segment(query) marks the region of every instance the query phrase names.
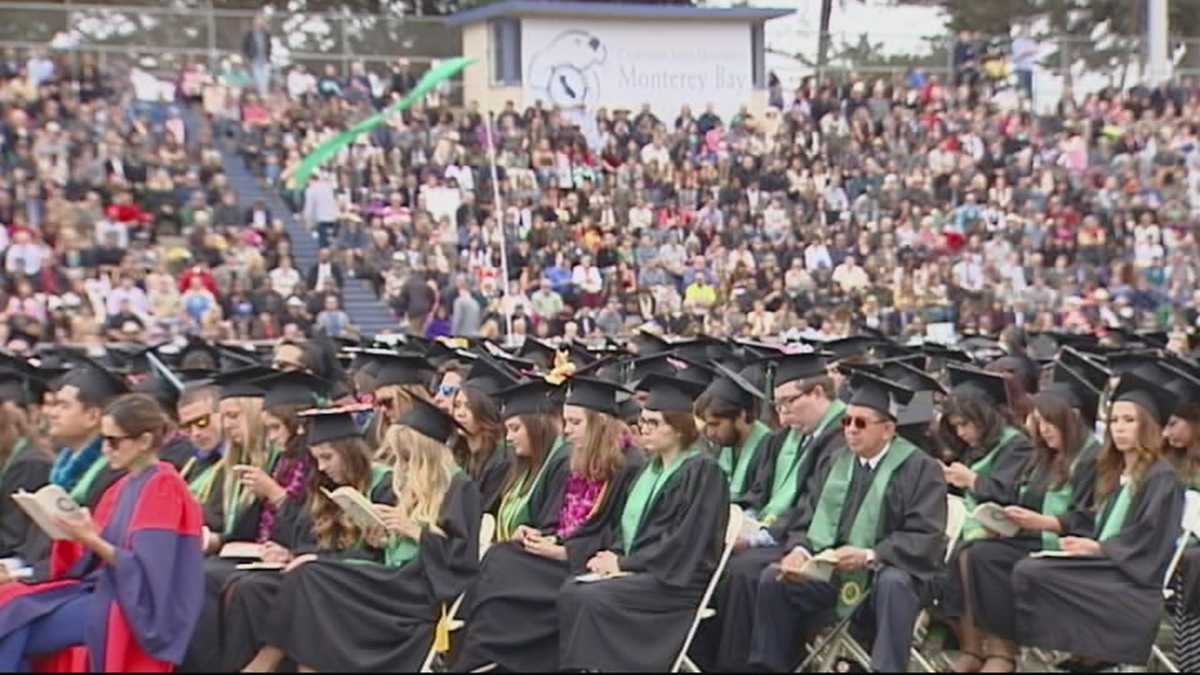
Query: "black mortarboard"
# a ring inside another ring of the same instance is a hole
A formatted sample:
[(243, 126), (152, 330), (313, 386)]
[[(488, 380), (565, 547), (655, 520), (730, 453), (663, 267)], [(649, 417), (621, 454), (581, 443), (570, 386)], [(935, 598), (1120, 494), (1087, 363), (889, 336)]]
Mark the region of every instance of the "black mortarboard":
[(5, 369), (0, 371), (0, 401), (10, 401), (21, 407), (41, 404), (45, 392), (48, 388), (47, 382), (31, 374)]
[(122, 394), (129, 393), (130, 389), (126, 381), (111, 370), (104, 367), (87, 357), (83, 357), (84, 362), (76, 366), (59, 378), (58, 387), (73, 386), (79, 390), (80, 395), (89, 399), (100, 406), (104, 406), (111, 400)]
[(927, 342), (922, 344), (921, 349), (929, 357), (942, 360), (943, 364), (951, 362), (955, 362), (969, 364), (973, 362), (972, 357), (964, 351), (935, 343)]
[(372, 373), (376, 389), (387, 386), (400, 385), (422, 385), (427, 386), (432, 377), (434, 370), (423, 355), (407, 352), (399, 352), (384, 350), (369, 350), (371, 357), (377, 364)]
[(1168, 390), (1134, 372), (1126, 372), (1120, 376), (1112, 398), (1113, 402), (1132, 402), (1142, 407), (1161, 425), (1165, 425), (1175, 406), (1175, 395)]
[(313, 409), (301, 412), (300, 417), (306, 421), (306, 442), (309, 447), (338, 440), (345, 438), (362, 437), (363, 431), (355, 419), (355, 413), (366, 408), (347, 407), (334, 409)]
[(642, 387), (650, 393), (644, 404), (646, 410), (661, 412), (692, 412), (695, 399), (699, 397), (705, 389), (705, 384), (661, 375), (655, 373), (648, 376), (642, 383)]
[(222, 368), (222, 352), (214, 344), (200, 337), (189, 335), (185, 346), (177, 352), (173, 360), (175, 366), (184, 369), (199, 368), (211, 370), (216, 370)]
[(964, 335), (956, 347), (969, 354), (976, 361), (985, 363), (1003, 357), (1006, 353), (999, 340), (992, 336), (980, 335)]
[(1182, 409), (1186, 405), (1195, 405), (1200, 404), (1200, 379), (1190, 373), (1170, 365), (1166, 365), (1165, 368), (1175, 376), (1164, 384), (1165, 388), (1175, 396), (1175, 404), (1171, 412)]
[(1135, 332), (1125, 328), (1117, 327), (1110, 330), (1121, 337), (1124, 345), (1128, 346), (1143, 345), (1153, 348), (1164, 348), (1168, 345), (1169, 339), (1167, 334), (1162, 331), (1140, 332)]
[(277, 372), (264, 366), (250, 366), (223, 372), (214, 377), (212, 382), (220, 388), (219, 399), (236, 398), (256, 398), (263, 397), (265, 392), (258, 381), (267, 376)]
[(151, 365), (150, 358), (151, 353), (158, 358), (157, 350), (169, 342), (164, 342), (149, 346), (115, 345), (109, 345), (106, 349), (106, 353), (115, 364), (136, 373), (152, 372), (155, 368)]
[(1007, 380), (1004, 375), (985, 371), (975, 368), (962, 366), (955, 364), (947, 364), (947, 370), (953, 395), (964, 395), (976, 397), (992, 405), (1001, 406), (1008, 406), (1010, 402), (1008, 397)]
[(519, 373), (532, 373), (538, 369), (539, 365), (533, 361), (515, 356), (501, 349), (495, 349), (483, 352), (498, 362)]
[(838, 361), (867, 353), (871, 348), (882, 341), (877, 337), (857, 335), (820, 343), (819, 348), (832, 354), (831, 360)]
[(936, 411), (932, 391), (916, 391), (911, 400), (901, 411), (896, 421), (899, 433), (910, 440), (920, 438), (919, 446), (926, 442), (925, 432), (928, 427), (936, 418)]
[(1116, 375), (1123, 375), (1127, 373), (1136, 373), (1143, 378), (1153, 382), (1165, 382), (1171, 379), (1171, 374), (1165, 369), (1162, 359), (1157, 351), (1142, 349), (1114, 353), (1107, 356), (1106, 361), (1112, 372)]
[(727, 357), (730, 351), (723, 341), (707, 336), (700, 337), (677, 341), (670, 344), (670, 351), (691, 361), (699, 363), (705, 363), (712, 359), (717, 359)]
[(1102, 364), (1070, 346), (1062, 348), (1057, 357), (1058, 361), (1088, 382), (1092, 387), (1101, 391), (1105, 390), (1112, 375)]
[(567, 345), (567, 355), (570, 362), (574, 364), (577, 369), (585, 367), (597, 361), (598, 357), (594, 354), (585, 345), (575, 342), (573, 342)]
[(632, 424), (639, 419), (642, 408), (635, 396), (620, 395), (618, 405), (618, 417), (627, 423)]
[(620, 408), (618, 398), (623, 394), (627, 396), (632, 393), (619, 384), (605, 380), (587, 377), (574, 376), (568, 380), (565, 404), (584, 408), (614, 416), (620, 416)]
[(537, 338), (528, 335), (517, 353), (518, 357), (526, 359), (537, 365), (540, 369), (548, 371), (554, 367), (558, 351), (555, 347)]
[(1054, 366), (1052, 383), (1044, 389), (1044, 393), (1062, 396), (1069, 403), (1072, 408), (1079, 410), (1082, 417), (1090, 425), (1094, 425), (1097, 416), (1101, 394), (1100, 390), (1096, 388), (1081, 374), (1063, 363), (1059, 362)]
[(945, 388), (940, 382), (922, 370), (915, 367), (905, 358), (886, 361), (880, 363), (881, 370), (884, 377), (915, 391), (927, 391), (946, 394)]
[(462, 384), (489, 395), (493, 395), (512, 386), (518, 382), (518, 376), (505, 366), (488, 357), (484, 356), (474, 360)]
[(293, 371), (291, 372), (279, 372), (259, 380), (255, 383), (264, 390), (263, 408), (274, 408), (280, 406), (303, 406), (309, 408), (320, 405), (330, 397), (331, 385), (328, 381), (305, 372)]
[(432, 367), (439, 368), (444, 364), (451, 361), (466, 363), (474, 361), (479, 356), (465, 348), (461, 347), (449, 340), (435, 340), (425, 353), (425, 358)]
[(451, 416), (435, 405), (423, 399), (416, 398), (411, 407), (397, 419), (396, 424), (409, 427), (422, 435), (443, 445), (451, 445), (454, 439), (460, 432), (460, 427)]
[(135, 392), (148, 394), (157, 400), (169, 414), (174, 415), (181, 391), (176, 385), (165, 377), (157, 373), (153, 373), (135, 385), (132, 390)]
[(802, 380), (824, 376), (828, 374), (827, 368), (828, 362), (825, 354), (817, 352), (787, 354), (778, 359), (775, 374), (774, 385), (777, 387), (793, 381)]
[(631, 363), (629, 385), (633, 390), (641, 389), (641, 383), (648, 375), (656, 373), (662, 375), (673, 376), (691, 366), (692, 364), (674, 355), (667, 353), (660, 353), (651, 356), (634, 359)]
[(638, 356), (642, 358), (671, 351), (672, 344), (662, 337), (645, 329), (640, 329), (631, 340), (631, 344), (635, 349)]
[(508, 388), (497, 393), (496, 398), (501, 408), (501, 416), (505, 419), (521, 415), (548, 414), (557, 414), (561, 406), (561, 388), (548, 382), (541, 378), (536, 378)]
[(743, 410), (753, 410), (756, 400), (767, 400), (768, 396), (739, 373), (731, 370), (719, 364), (715, 364), (716, 377), (705, 391), (710, 395), (730, 405)]
[(848, 405), (866, 407), (876, 411), (893, 421), (898, 421), (901, 412), (914, 396), (913, 390), (865, 371), (854, 371), (850, 379), (852, 394)]

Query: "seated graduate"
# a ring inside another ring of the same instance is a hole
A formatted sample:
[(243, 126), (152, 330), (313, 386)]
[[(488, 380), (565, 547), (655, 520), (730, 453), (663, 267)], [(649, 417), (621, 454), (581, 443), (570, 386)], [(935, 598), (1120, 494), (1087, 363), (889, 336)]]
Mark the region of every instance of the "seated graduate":
[[(276, 527), (274, 538), (265, 544), (262, 562), (285, 565), (303, 555), (312, 554), (325, 559), (363, 559), (383, 562), (383, 550), (371, 544), (367, 533), (324, 493), (345, 486), (354, 487), (374, 504), (395, 505), (392, 467), (372, 463), (370, 450), (353, 420), (354, 407), (333, 410), (312, 410), (299, 413), (307, 425), (304, 437), (317, 470), (311, 476), (306, 502), (288, 501), (282, 519), (289, 527)], [(280, 622), (278, 595), (284, 576), (271, 571), (235, 572), (226, 584), (221, 614), (222, 648), (228, 670), (237, 671), (247, 666), (265, 645), (272, 624)], [(402, 427), (393, 426), (388, 435), (403, 454), (405, 435)], [(249, 670), (269, 670), (277, 664), (259, 662), (249, 665)]]
[[(397, 485), (397, 507), (375, 505), (388, 530), (383, 562), (330, 559), (310, 554), (294, 558), (285, 570), (272, 621), (263, 626), (265, 647), (255, 659), (254, 668), (271, 667), (287, 655), (304, 671), (417, 671), (432, 645), (438, 620), (478, 572), (481, 510), (478, 491), (454, 461), (449, 446), (460, 432), (453, 419), (432, 404), (421, 400), (397, 420), (406, 436), (400, 446), (409, 451), (402, 471), (398, 466), (395, 475), (404, 477), (402, 485)], [(348, 431), (354, 421), (347, 415), (343, 423)]]
[(459, 443), (458, 462), (479, 488), (485, 512), (494, 514), (498, 509), (506, 477), (509, 472), (512, 459), (504, 442), (505, 430), (496, 396), (499, 392), (516, 384), (518, 378), (504, 366), (482, 355), (474, 362), (453, 398), (451, 413), (464, 432), (464, 443)]
[[(38, 438), (29, 420), (28, 406), (40, 396), (40, 391), (30, 389), (26, 375), (18, 373), (0, 373), (0, 442), (0, 559), (5, 559), (12, 570), (23, 570), (38, 578), (46, 577), (50, 540), (11, 499), (11, 495), (19, 490), (34, 493), (48, 482), (53, 457), (43, 439)], [(0, 582), (8, 581), (10, 567), (0, 563)]]
[[(912, 398), (913, 391), (865, 372), (855, 372), (850, 379), (852, 394), (844, 422), (847, 447), (821, 466), (821, 488), (808, 496), (788, 528), (788, 554), (776, 565), (763, 570), (758, 587), (749, 665), (776, 672), (791, 671), (800, 660), (800, 649), (806, 629), (815, 629), (853, 613), (856, 627), (870, 637), (873, 671), (904, 672), (908, 662), (914, 623), (927, 599), (935, 576), (942, 570), (945, 552), (946, 488), (939, 462), (897, 434), (896, 423), (903, 406)], [(811, 579), (798, 572), (810, 558), (832, 550), (838, 566), (830, 582)]]
[[(1010, 422), (1000, 411), (1008, 407), (1008, 384), (1005, 376), (949, 363), (946, 368), (950, 378), (951, 392), (943, 404), (942, 423), (966, 448), (959, 460), (944, 467), (945, 481), (962, 492), (969, 513), (979, 504), (989, 502), (1008, 504), (1013, 502), (1021, 474), (1033, 452), (1032, 445), (1021, 429)], [(969, 518), (962, 534), (962, 541), (970, 541), (986, 536), (985, 530), (973, 518)]]
[(1162, 584), (1181, 526), (1185, 490), (1169, 461), (1162, 457), (1162, 427), (1174, 405), (1173, 394), (1133, 372), (1122, 375), (1112, 396), (1105, 449), (1098, 458), (1095, 498), (1099, 513), (1089, 538), (1076, 531), (1061, 539), (1061, 547), (1069, 558), (1029, 558), (1016, 564), (1011, 587), (1016, 609), (1014, 622), (1018, 644), (1068, 652), (1084, 659), (1126, 664), (1146, 664), (1163, 614)]
[(200, 509), (173, 467), (155, 456), (168, 427), (168, 419), (154, 399), (137, 393), (113, 399), (102, 414), (103, 455), (112, 468), (126, 474), (102, 498), (93, 517), (85, 508), (76, 516), (55, 521), (71, 538), (53, 544), (50, 581), (32, 584), (13, 582), (0, 585), (0, 670), (9, 671), (27, 670), (36, 656), (39, 669), (53, 671), (170, 672), (182, 658), (201, 608), (203, 590)]
[(380, 447), (388, 428), (396, 422), (417, 400), (430, 401), (430, 395), (428, 387), (435, 371), (423, 355), (414, 353), (399, 353), (392, 350), (366, 349), (360, 353), (369, 361), (366, 368), (370, 374), (374, 389), (372, 393), (375, 411), (367, 428), (366, 437), (368, 444), (375, 448)]
[(556, 611), (559, 589), (569, 576), (585, 573), (587, 561), (600, 549), (609, 528), (614, 525), (639, 466), (627, 461), (620, 440), (625, 427), (619, 416), (618, 392), (632, 395), (619, 385), (585, 377), (570, 378), (563, 413), (563, 434), (570, 444), (569, 476), (558, 506), (557, 527), (543, 531), (521, 526), (519, 538), (491, 547), (484, 559), (479, 577), (466, 594), (463, 613), (469, 615), (455, 667), (466, 672), (493, 663), (506, 671), (549, 672), (558, 670), (558, 619)]
[(58, 379), (54, 404), (48, 412), (50, 438), (61, 449), (51, 470), (50, 481), (65, 489), (77, 503), (92, 508), (98, 504), (105, 490), (121, 477), (121, 471), (111, 466), (102, 454), (101, 421), (105, 405), (130, 390), (124, 380), (88, 358)]
[(1005, 538), (995, 532), (959, 547), (950, 563), (949, 580), (941, 607), (945, 617), (957, 620), (961, 656), (952, 669), (956, 672), (1003, 672), (1015, 668), (1017, 655), (1015, 617), (1010, 581), (1014, 567), (1031, 553), (1041, 550), (1060, 551), (1059, 536), (1064, 533), (1092, 531), (1093, 524), (1093, 499), (1097, 456), (1088, 443), (1090, 435), (1077, 410), (1080, 397), (1087, 401), (1081, 407), (1095, 409), (1100, 395), (1081, 379), (1072, 386), (1078, 393), (1051, 387), (1032, 398), (1033, 438), (1035, 451), (1020, 480), (1013, 504), (1005, 508), (1006, 516), (1022, 529), (1016, 536)]
[(717, 373), (713, 382), (697, 401), (697, 410), (704, 421), (704, 433), (710, 442), (719, 449), (718, 462), (729, 478), (731, 499), (738, 503), (748, 490), (753, 477), (751, 469), (755, 466), (758, 454), (773, 430), (758, 419), (758, 407), (768, 397), (738, 373), (729, 370), (718, 364), (712, 364)]
[(570, 465), (570, 450), (561, 434), (562, 387), (538, 378), (511, 387), (498, 393), (507, 442), (513, 453), (510, 469), (501, 492), (501, 499), (497, 513), (497, 541), (523, 540), (524, 527), (538, 531), (545, 531), (558, 527), (559, 507), (566, 489)]
[(586, 564), (588, 571), (603, 578), (590, 584), (571, 578), (562, 585), (558, 600), (560, 648), (558, 668), (572, 670), (665, 672), (675, 660), (689, 631), (702, 596), (721, 558), (729, 509), (728, 482), (717, 461), (702, 450), (702, 442), (692, 410), (705, 385), (652, 374), (642, 383), (649, 393), (641, 416), (641, 444), (650, 459), (637, 477), (602, 547)]
[[(1185, 487), (1192, 490), (1200, 488), (1200, 380), (1188, 373), (1180, 373), (1166, 388), (1178, 396), (1180, 403), (1172, 414), (1164, 430), (1164, 443), (1168, 458), (1175, 467)], [(1176, 576), (1179, 594), (1172, 618), (1177, 665), (1182, 672), (1193, 672), (1200, 669), (1200, 544), (1192, 540), (1180, 561)]]
[(211, 532), (223, 532), (222, 502), (225, 460), (228, 449), (218, 408), (220, 389), (214, 385), (198, 383), (186, 388), (180, 395), (177, 407), (180, 430), (188, 436), (194, 449), (192, 457), (186, 461), (180, 472), (182, 478), (187, 482), (190, 491), (204, 509), (205, 525)]

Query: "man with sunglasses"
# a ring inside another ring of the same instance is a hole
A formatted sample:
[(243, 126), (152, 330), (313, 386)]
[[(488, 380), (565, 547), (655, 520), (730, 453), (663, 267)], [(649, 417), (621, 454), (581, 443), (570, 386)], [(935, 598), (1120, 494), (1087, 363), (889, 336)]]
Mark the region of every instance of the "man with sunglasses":
[[(947, 487), (938, 461), (896, 433), (901, 410), (912, 400), (914, 391), (866, 372), (855, 372), (851, 379), (852, 396), (843, 423), (847, 447), (826, 460), (817, 472), (821, 487), (807, 494), (786, 528), (787, 555), (761, 573), (756, 597), (749, 666), (775, 672), (794, 670), (801, 656), (802, 635), (840, 619), (852, 616), (856, 638), (871, 640), (871, 671), (906, 672), (914, 623), (928, 598), (931, 580), (944, 568)], [(834, 568), (827, 581), (815, 573), (814, 555)]]
[(206, 527), (211, 531), (222, 532), (223, 525), (221, 497), (224, 473), (224, 458), (228, 445), (224, 436), (221, 419), (218, 413), (219, 390), (213, 384), (189, 387), (181, 393), (177, 407), (180, 430), (189, 437), (194, 447), (194, 453), (181, 470), (181, 475), (188, 484), (190, 490), (203, 507)]

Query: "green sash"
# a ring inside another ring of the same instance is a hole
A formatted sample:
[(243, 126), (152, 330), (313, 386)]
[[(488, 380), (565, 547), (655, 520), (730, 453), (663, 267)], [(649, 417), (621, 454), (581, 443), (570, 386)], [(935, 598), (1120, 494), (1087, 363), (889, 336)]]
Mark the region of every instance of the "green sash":
[[(391, 536), (388, 544), (384, 551), (384, 565), (388, 567), (402, 567), (417, 557), (420, 551), (420, 541), (406, 537)], [(372, 492), (383, 474), (375, 472), (377, 468), (385, 469), (390, 472), (390, 468), (379, 465), (372, 465)], [(462, 472), (462, 468), (455, 468), (451, 475), (454, 476)], [(375, 562), (363, 560), (358, 562), (362, 564), (376, 564)]]
[(195, 478), (188, 482), (188, 486), (190, 493), (202, 504), (207, 502), (217, 475), (224, 466), (225, 462), (224, 457), (208, 466)]
[(777, 459), (771, 494), (767, 503), (758, 515), (760, 521), (767, 526), (794, 505), (799, 488), (797, 475), (800, 467), (805, 461), (814, 440), (822, 434), (827, 427), (844, 414), (847, 406), (839, 400), (835, 400), (830, 405), (826, 413), (811, 433), (804, 437), (803, 447), (801, 448), (801, 434), (795, 429), (790, 430)]
[(530, 517), (529, 510), (529, 500), (535, 490), (542, 480), (548, 466), (563, 450), (566, 445), (564, 438), (559, 436), (555, 441), (550, 451), (532, 481), (527, 477), (518, 485), (509, 490), (503, 497), (498, 514), (498, 530), (497, 541), (507, 541), (511, 539), (519, 526), (527, 524)]
[[(981, 477), (989, 476), (993, 465), (1001, 449), (1014, 438), (1020, 435), (1019, 431), (1010, 426), (1005, 426), (995, 446), (982, 458), (970, 466), (971, 470)], [(965, 541), (971, 541), (987, 537), (987, 532), (974, 517), (969, 516), (965, 522), (961, 538)], [(978, 501), (970, 490), (964, 494), (964, 502), (968, 514), (972, 513), (978, 505)]]
[(645, 515), (663, 487), (685, 462), (699, 454), (699, 447), (693, 446), (679, 455), (670, 466), (663, 467), (660, 457), (649, 463), (642, 471), (630, 492), (623, 509), (621, 521), (622, 542), (625, 555), (632, 553), (633, 543), (644, 522)]
[(1112, 508), (1106, 510), (1096, 528), (1098, 541), (1102, 542), (1117, 536), (1125, 525), (1131, 503), (1134, 490), (1131, 485), (1128, 483), (1121, 486), (1117, 494), (1109, 498)]
[(88, 495), (96, 480), (100, 474), (108, 465), (108, 460), (102, 455), (95, 460), (82, 476), (70, 493), (73, 500), (82, 505), (86, 505)]
[(13, 447), (0, 472), (0, 483), (4, 478), (21, 454), (29, 444), (27, 437), (19, 437)]
[[(838, 544), (837, 533), (858, 459), (854, 453), (846, 449), (841, 452), (825, 481), (807, 536), (812, 555), (816, 555)], [(855, 516), (846, 544), (857, 548), (870, 549), (877, 543), (880, 517), (887, 488), (894, 473), (918, 449), (902, 437), (896, 436), (877, 467), (868, 491)], [(838, 573), (838, 615), (843, 618), (861, 601), (870, 585), (870, 577), (865, 569), (850, 573)]]
[(719, 457), (719, 463), (725, 474), (729, 476), (731, 499), (736, 500), (743, 496), (747, 488), (745, 484), (749, 470), (757, 454), (759, 443), (770, 432), (770, 428), (765, 424), (757, 421), (751, 425), (749, 434), (741, 446), (735, 466), (732, 447), (723, 448)]
[[(232, 494), (225, 496), (225, 521), (224, 534), (227, 539), (235, 529), (237, 520), (244, 508), (250, 504), (243, 504), (242, 495), (242, 486), (240, 481), (233, 483)], [(279, 449), (274, 447), (270, 450), (265, 469), (266, 473), (271, 474), (274, 470), (276, 464), (282, 453)]]
[(370, 481), (367, 494), (365, 495), (369, 500), (372, 495), (383, 483), (387, 479), (392, 475), (393, 471), (392, 467), (382, 464), (372, 463), (370, 470)]

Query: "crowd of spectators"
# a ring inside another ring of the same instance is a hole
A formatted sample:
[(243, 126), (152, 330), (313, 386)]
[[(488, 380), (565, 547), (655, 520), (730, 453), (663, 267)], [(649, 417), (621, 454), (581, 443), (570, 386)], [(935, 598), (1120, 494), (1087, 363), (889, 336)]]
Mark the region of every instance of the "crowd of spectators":
[[(1198, 325), (1200, 274), (1195, 225), (1200, 217), (1200, 91), (1194, 83), (1063, 97), (1054, 116), (1034, 116), (1026, 98), (1000, 98), (978, 80), (911, 73), (885, 78), (850, 77), (786, 91), (773, 80), (771, 107), (722, 117), (704, 100), (672, 117), (649, 110), (602, 109), (581, 129), (572, 115), (537, 104), (523, 110), (510, 105), (490, 120), (472, 100), (456, 108), (444, 89), (344, 149), (301, 191), (289, 182), (297, 163), (314, 145), (403, 96), (419, 79), (415, 67), (400, 59), (386, 69), (278, 69), (261, 97), (261, 72), (232, 57), (214, 72), (194, 63), (171, 75), (169, 102), (151, 101), (149, 69), (102, 73), (88, 57), (32, 51), (0, 61), (0, 207), (4, 336), (83, 343), (137, 336), (146, 341), (190, 331), (216, 339), (268, 339), (322, 328), (336, 335), (355, 330), (339, 303), (346, 277), (365, 278), (397, 316), (397, 329), (420, 333), (502, 336), (512, 315), (512, 336), (581, 337), (623, 334), (651, 322), (667, 333), (757, 337), (844, 335), (864, 327), (907, 338), (952, 325), (958, 333), (996, 334), (1008, 325), (1087, 332), (1115, 327), (1190, 331)], [(239, 200), (222, 169), (221, 148), (235, 150), (293, 214)], [(283, 219), (295, 214), (320, 245), (320, 260), (298, 270)], [(493, 191), (488, 144), (494, 145), (499, 181)]]

